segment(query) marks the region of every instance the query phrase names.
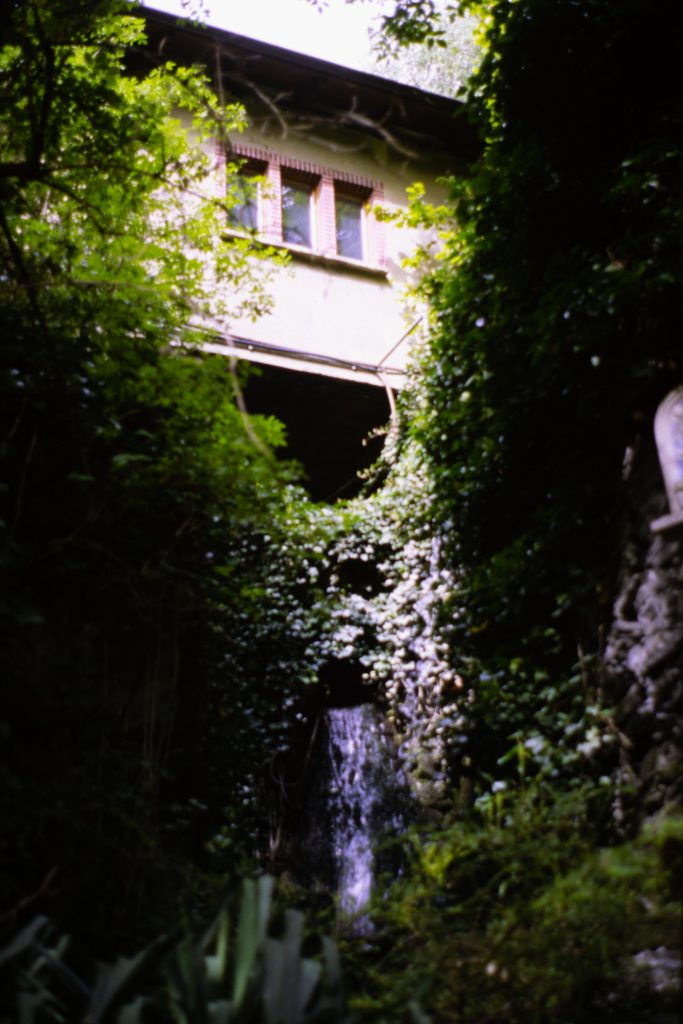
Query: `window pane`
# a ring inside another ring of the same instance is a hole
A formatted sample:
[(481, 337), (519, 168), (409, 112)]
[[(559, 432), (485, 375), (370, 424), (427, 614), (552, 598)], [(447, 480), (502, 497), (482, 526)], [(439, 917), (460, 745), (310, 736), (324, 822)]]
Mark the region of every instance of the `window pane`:
[(257, 186), (255, 182), (243, 175), (238, 175), (232, 189), (232, 194), (237, 200), (236, 204), (229, 211), (229, 221), (235, 226), (248, 230), (258, 230), (258, 203), (256, 190)]
[(362, 218), (363, 202), (359, 199), (337, 196), (335, 200), (336, 232), (337, 253), (343, 256), (356, 259), (363, 259)]
[(311, 247), (311, 219), (310, 202), (311, 190), (304, 184), (283, 182), (281, 190), (282, 198), (282, 214), (283, 236), (284, 241), (291, 243)]

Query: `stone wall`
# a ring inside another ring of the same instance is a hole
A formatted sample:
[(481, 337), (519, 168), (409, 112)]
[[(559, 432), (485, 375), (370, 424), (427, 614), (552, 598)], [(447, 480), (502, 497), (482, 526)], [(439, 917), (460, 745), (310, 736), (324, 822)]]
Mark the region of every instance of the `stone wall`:
[(605, 701), (616, 708), (613, 723), (619, 742), (619, 780), (624, 790), (616, 812), (623, 817), (628, 810), (640, 817), (649, 816), (669, 804), (683, 805), (683, 531), (656, 534), (651, 531), (650, 522), (669, 511), (654, 443), (643, 441), (625, 454), (626, 518), (613, 618), (606, 644), (604, 658)]

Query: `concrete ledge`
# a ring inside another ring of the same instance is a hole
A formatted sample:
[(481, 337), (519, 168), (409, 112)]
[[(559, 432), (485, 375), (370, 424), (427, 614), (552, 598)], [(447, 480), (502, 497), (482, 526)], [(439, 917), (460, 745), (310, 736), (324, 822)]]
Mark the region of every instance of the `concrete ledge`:
[(324, 254), (308, 248), (285, 243), (280, 240), (270, 240), (265, 237), (256, 235), (252, 236), (245, 232), (228, 228), (225, 232), (226, 238), (251, 239), (254, 245), (285, 252), (289, 254), (293, 260), (322, 268), (332, 272), (350, 273), (371, 278), (382, 281), (388, 281), (388, 272), (386, 268), (334, 254)]
[(351, 381), (400, 390), (406, 385), (407, 379), (405, 372), (399, 368), (387, 367), (335, 359), (321, 353), (301, 352), (253, 342), (246, 339), (232, 339), (224, 341), (215, 340), (202, 343), (201, 347), (203, 351), (267, 365)]
[(301, 247), (272, 243), (274, 248), (281, 248), (290, 253), (292, 259), (312, 265), (321, 267), (329, 271), (356, 274), (384, 281), (388, 280), (388, 271), (384, 268), (359, 261), (336, 255), (326, 255)]

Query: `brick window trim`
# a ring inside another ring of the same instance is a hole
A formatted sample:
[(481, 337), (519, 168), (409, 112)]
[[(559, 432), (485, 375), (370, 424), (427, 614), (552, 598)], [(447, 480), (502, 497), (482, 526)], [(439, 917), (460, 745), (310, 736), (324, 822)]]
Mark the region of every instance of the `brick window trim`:
[(384, 200), (383, 182), (360, 175), (341, 171), (313, 162), (283, 155), (268, 149), (234, 142), (228, 151), (217, 141), (216, 146), (216, 171), (217, 189), (222, 192), (226, 163), (232, 161), (252, 161), (266, 168), (264, 175), (270, 187), (271, 197), (261, 202), (260, 220), (260, 233), (265, 241), (297, 251), (301, 247), (289, 245), (283, 241), (280, 193), (282, 179), (289, 176), (310, 182), (313, 187), (314, 203), (313, 247), (306, 251), (325, 257), (325, 263), (331, 265), (336, 261), (385, 270), (386, 266), (383, 223), (372, 216), (364, 216), (365, 253), (363, 260), (355, 261), (341, 256), (336, 252), (335, 194), (360, 196), (365, 199), (368, 211)]

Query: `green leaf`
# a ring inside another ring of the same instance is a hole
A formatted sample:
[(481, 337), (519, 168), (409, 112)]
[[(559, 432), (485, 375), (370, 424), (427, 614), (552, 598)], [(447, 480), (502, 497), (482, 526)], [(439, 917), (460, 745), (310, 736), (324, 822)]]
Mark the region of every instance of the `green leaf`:
[(143, 1011), (148, 1002), (145, 997), (139, 996), (131, 1003), (121, 1008), (116, 1018), (117, 1024), (140, 1024), (143, 1020)]
[(131, 958), (120, 957), (115, 965), (98, 964), (95, 982), (87, 1014), (94, 1024), (98, 1024), (124, 995), (126, 991), (139, 975), (158, 955), (167, 943), (167, 936), (161, 936), (147, 947)]
[(264, 953), (265, 968), (264, 972), (263, 1003), (266, 1020), (266, 1024), (281, 1024), (283, 1005), (282, 1000), (282, 990), (284, 982), (285, 956), (284, 945), (280, 939), (267, 938), (265, 942)]
[(39, 915), (21, 930), (9, 944), (0, 951), (0, 966), (6, 963), (10, 960), (22, 954), (35, 947), (37, 937), (49, 926), (49, 919), (43, 915)]
[(300, 960), (300, 965), (295, 1006), (295, 1014), (290, 1024), (298, 1024), (306, 1018), (306, 1010), (318, 984), (323, 969), (319, 962), (308, 958)]
[[(229, 918), (227, 912), (224, 908), (219, 915), (207, 938), (215, 939), (216, 945), (216, 953), (211, 955), (205, 955), (204, 960), (207, 980), (215, 986), (221, 985), (225, 981), (228, 963), (229, 939)], [(206, 940), (202, 945), (205, 949)]]
[(228, 1024), (233, 1019), (231, 1004), (226, 1000), (219, 1001), (210, 1003), (208, 1007), (208, 1016), (207, 1018), (208, 1024)]
[(150, 457), (144, 454), (128, 453), (120, 453), (112, 456), (112, 467), (117, 470), (125, 467), (132, 463), (148, 463), (152, 461)]
[(256, 884), (252, 879), (244, 881), (236, 943), (234, 976), (232, 1002), (235, 1010), (239, 1010), (244, 1000), (255, 964), (257, 953), (264, 943), (271, 905), (274, 880), (269, 876), (261, 876)]
[(203, 959), (188, 936), (178, 944), (164, 965), (172, 1013), (177, 1024), (204, 1024), (205, 1019), (206, 1005), (203, 966)]

